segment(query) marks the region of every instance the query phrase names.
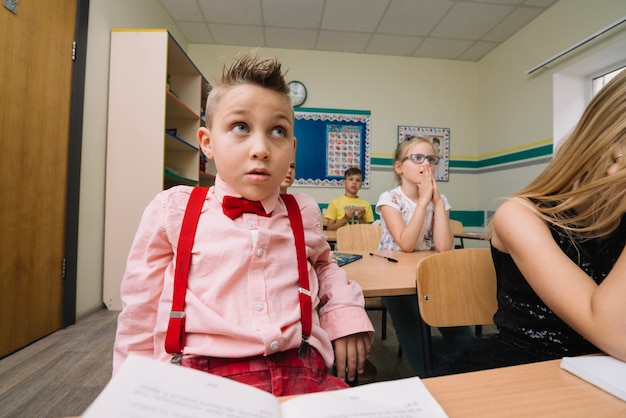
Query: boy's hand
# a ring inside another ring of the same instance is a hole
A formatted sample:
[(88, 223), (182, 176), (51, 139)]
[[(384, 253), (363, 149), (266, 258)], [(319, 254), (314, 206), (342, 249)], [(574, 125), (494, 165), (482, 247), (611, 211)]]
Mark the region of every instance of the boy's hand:
[(351, 207), (353, 208), (348, 208), (345, 213), (344, 218), (348, 221), (349, 221), (355, 217), (359, 219), (362, 219), (365, 213), (365, 208), (361, 207)]
[(354, 381), (357, 373), (361, 375), (364, 371), (366, 357), (369, 357), (371, 349), (371, 341), (368, 333), (358, 333), (334, 340), (335, 356), (335, 361), (337, 372), (337, 376), (343, 380)]
[(357, 209), (355, 208), (348, 208), (345, 212), (344, 218), (349, 221), (351, 219), (356, 215), (357, 211)]

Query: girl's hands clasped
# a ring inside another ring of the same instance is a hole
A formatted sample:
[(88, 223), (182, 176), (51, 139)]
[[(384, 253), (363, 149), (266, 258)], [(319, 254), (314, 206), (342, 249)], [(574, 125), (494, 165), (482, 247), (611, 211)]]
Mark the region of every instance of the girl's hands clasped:
[(434, 172), (434, 168), (429, 165), (423, 166), (423, 171), (419, 174), (418, 179), (417, 186), (419, 190), (419, 201), (425, 205), (432, 201), (435, 205), (440, 198), (440, 195), (438, 189), (435, 179)]

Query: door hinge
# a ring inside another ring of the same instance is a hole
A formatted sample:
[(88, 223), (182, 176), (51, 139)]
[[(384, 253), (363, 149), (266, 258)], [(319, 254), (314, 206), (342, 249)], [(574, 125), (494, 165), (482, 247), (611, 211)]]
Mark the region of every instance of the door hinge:
[(72, 46), (72, 61), (75, 61), (76, 59), (76, 45), (77, 47), (76, 41), (73, 41)]
[(67, 258), (63, 257), (62, 262), (62, 269), (61, 273), (62, 277), (62, 280), (65, 280), (66, 276), (66, 259)]

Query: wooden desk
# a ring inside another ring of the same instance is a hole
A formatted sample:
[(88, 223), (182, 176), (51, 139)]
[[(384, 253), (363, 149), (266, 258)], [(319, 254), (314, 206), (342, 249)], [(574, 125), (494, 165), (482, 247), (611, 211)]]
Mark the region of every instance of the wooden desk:
[(463, 240), (465, 239), (469, 239), (480, 240), (486, 241), (490, 239), (490, 237), (481, 232), (474, 232), (460, 231), (462, 232), (458, 232), (454, 233), (454, 237), (460, 239), (461, 247), (462, 248), (464, 248), (464, 244)]
[(485, 240), (489, 240), (488, 236), (481, 232), (467, 232), (463, 231), (465, 232), (455, 233), (453, 237), (470, 239)]
[(626, 417), (626, 403), (589, 383), (559, 368), (560, 359), (550, 361), (496, 369), (423, 379), (424, 384), (450, 417), (554, 417), (558, 416), (577, 417)]
[(417, 261), (436, 253), (435, 251), (418, 251), (410, 253), (399, 251), (384, 251), (372, 251), (372, 252), (397, 259), (398, 263), (391, 262), (382, 258), (369, 255), (370, 251), (346, 251), (351, 253), (364, 255), (361, 259), (341, 267), (347, 272), (348, 279), (356, 281), (362, 288), (365, 297), (406, 295), (411, 294), (416, 296), (416, 271)]

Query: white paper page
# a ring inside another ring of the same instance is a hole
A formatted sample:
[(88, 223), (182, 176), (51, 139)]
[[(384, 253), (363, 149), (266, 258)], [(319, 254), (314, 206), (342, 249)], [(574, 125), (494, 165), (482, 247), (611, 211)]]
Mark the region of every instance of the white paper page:
[(560, 367), (619, 398), (626, 401), (626, 363), (609, 356), (586, 356), (582, 357), (565, 357), (561, 360)]
[(289, 399), (282, 404), (283, 418), (373, 418), (383, 418), (446, 417), (446, 414), (418, 377), (373, 383), (348, 389), (304, 395)]
[(116, 375), (82, 416), (84, 418), (116, 417), (151, 418), (173, 417), (182, 418), (224, 416), (235, 418), (277, 418), (281, 417), (279, 400), (271, 394), (244, 384), (196, 370), (166, 363), (143, 357), (130, 355), (126, 360)]

